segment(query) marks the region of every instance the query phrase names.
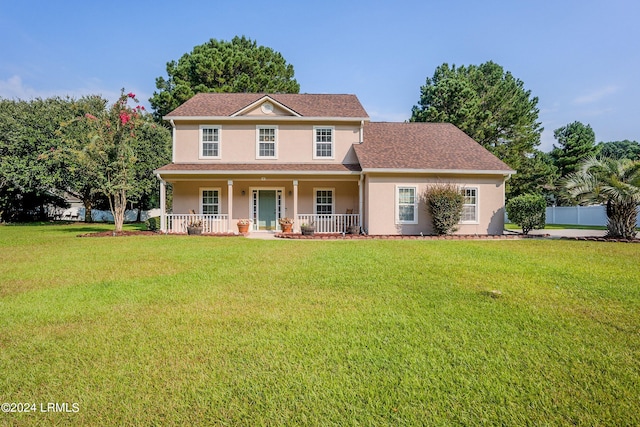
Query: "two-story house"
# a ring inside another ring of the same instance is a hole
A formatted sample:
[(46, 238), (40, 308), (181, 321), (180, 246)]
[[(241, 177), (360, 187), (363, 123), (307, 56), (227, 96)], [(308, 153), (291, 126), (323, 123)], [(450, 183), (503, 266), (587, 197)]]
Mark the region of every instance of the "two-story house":
[[(367, 234), (431, 234), (431, 222), (420, 198), (426, 188), (435, 183), (454, 183), (464, 190), (465, 204), (459, 234), (503, 234), (505, 181), (514, 171), (453, 125), (426, 123), (373, 123), (355, 95), (279, 94), (229, 94), (203, 93), (197, 95), (164, 117), (173, 126), (173, 162), (155, 171), (161, 182), (161, 229), (168, 232), (185, 232), (187, 223), (195, 218), (202, 219), (206, 232), (234, 232), (238, 219), (251, 219), (251, 232), (279, 230), (279, 218), (293, 218), (295, 232), (305, 223), (316, 225), (316, 233), (342, 233), (349, 226), (357, 225)], [(173, 213), (166, 213), (166, 182), (173, 186)]]

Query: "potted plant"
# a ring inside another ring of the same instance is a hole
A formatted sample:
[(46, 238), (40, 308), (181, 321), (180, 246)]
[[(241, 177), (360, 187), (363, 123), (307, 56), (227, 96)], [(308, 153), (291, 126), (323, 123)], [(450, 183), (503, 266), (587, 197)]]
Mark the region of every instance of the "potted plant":
[(190, 235), (201, 235), (203, 230), (202, 225), (202, 220), (197, 218), (192, 218), (189, 222), (187, 226), (187, 234)]
[(291, 233), (292, 231), (293, 222), (294, 222), (292, 218), (284, 217), (279, 219), (279, 224), (280, 222), (282, 232), (285, 233)]
[(359, 227), (358, 225), (352, 225), (347, 227), (347, 234), (351, 234), (356, 235), (360, 234)]
[(244, 234), (248, 233), (249, 226), (251, 221), (248, 219), (239, 219), (237, 223), (237, 225), (239, 233)]
[(304, 223), (304, 224), (301, 225), (301, 231), (302, 235), (310, 235), (310, 236), (314, 235), (315, 230), (315, 226), (313, 223), (309, 224)]

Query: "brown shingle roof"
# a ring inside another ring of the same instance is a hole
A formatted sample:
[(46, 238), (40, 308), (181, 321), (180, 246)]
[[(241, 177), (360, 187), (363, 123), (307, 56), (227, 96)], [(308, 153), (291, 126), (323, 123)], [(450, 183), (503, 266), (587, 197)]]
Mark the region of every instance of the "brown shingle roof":
[(362, 170), (358, 164), (345, 164), (333, 163), (329, 164), (285, 163), (248, 163), (244, 164), (228, 163), (172, 163), (161, 167), (156, 171), (163, 172), (173, 172), (177, 171), (182, 172), (218, 172), (222, 171), (249, 172), (259, 171), (272, 172), (287, 172), (291, 171), (298, 172), (307, 171), (312, 172), (316, 171), (321, 172), (358, 172)]
[(313, 94), (266, 94), (244, 93), (199, 93), (171, 112), (167, 114), (166, 118), (193, 117), (223, 117), (230, 116), (266, 96), (294, 111), (304, 117), (330, 117), (353, 118), (369, 118), (366, 112), (355, 95)]
[(394, 123), (379, 122), (365, 124), (363, 143), (354, 147), (363, 170), (372, 169), (453, 170), (476, 171), (511, 171), (511, 168), (455, 126), (447, 123)]

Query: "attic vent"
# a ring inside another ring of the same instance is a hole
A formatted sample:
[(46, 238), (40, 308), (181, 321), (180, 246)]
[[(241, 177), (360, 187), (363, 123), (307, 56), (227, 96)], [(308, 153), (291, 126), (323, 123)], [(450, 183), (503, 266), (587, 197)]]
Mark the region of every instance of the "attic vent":
[(273, 106), (271, 103), (267, 102), (266, 102), (262, 104), (261, 109), (263, 113), (268, 114), (272, 113), (273, 111)]

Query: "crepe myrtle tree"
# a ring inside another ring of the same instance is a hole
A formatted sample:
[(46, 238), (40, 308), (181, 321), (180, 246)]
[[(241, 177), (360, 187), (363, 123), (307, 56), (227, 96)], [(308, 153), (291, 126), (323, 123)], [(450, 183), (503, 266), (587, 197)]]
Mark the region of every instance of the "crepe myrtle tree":
[(125, 93), (124, 88), (119, 98), (114, 104), (96, 115), (86, 113), (83, 118), (87, 123), (89, 130), (88, 135), (89, 141), (78, 153), (78, 160), (85, 166), (85, 170), (93, 175), (98, 191), (105, 195), (109, 202), (109, 206), (114, 219), (116, 233), (122, 230), (128, 198), (137, 197), (139, 188), (136, 184), (136, 174), (135, 165), (137, 161), (135, 147), (142, 127), (152, 125), (149, 121), (144, 120), (144, 107), (138, 105), (134, 107), (130, 106), (128, 102), (139, 103), (134, 93)]

